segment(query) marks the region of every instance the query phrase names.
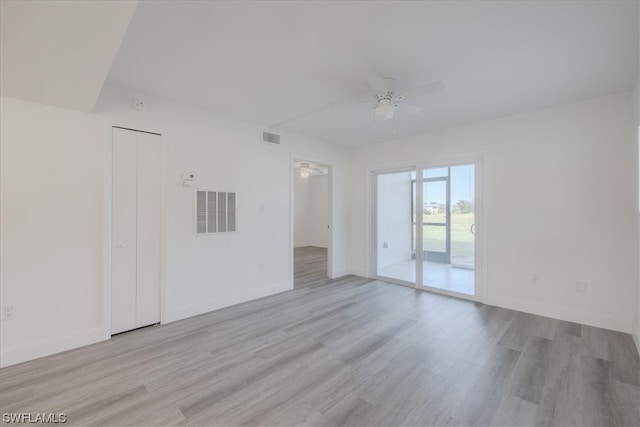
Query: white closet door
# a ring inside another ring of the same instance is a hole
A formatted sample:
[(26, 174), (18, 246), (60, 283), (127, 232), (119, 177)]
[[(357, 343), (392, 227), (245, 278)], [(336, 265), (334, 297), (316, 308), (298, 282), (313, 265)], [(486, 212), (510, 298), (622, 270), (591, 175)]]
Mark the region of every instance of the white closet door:
[(111, 288), (112, 334), (136, 328), (136, 305), (137, 253), (137, 133), (121, 129), (113, 128), (113, 135), (112, 226), (112, 248)]
[(113, 127), (113, 169), (112, 240), (113, 244), (112, 257), (112, 298), (111, 305), (113, 334), (160, 322), (160, 244), (161, 220), (161, 137), (157, 135), (121, 129)]
[(138, 137), (137, 224), (137, 318), (136, 326), (140, 327), (160, 322), (160, 268), (161, 192), (161, 136), (145, 133), (139, 133)]

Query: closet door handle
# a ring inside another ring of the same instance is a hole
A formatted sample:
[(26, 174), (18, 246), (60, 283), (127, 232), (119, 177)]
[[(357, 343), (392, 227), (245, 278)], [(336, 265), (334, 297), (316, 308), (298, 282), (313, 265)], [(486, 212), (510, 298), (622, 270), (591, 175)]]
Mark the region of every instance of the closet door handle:
[(129, 244), (122, 242), (117, 244), (113, 247), (116, 248), (127, 248)]

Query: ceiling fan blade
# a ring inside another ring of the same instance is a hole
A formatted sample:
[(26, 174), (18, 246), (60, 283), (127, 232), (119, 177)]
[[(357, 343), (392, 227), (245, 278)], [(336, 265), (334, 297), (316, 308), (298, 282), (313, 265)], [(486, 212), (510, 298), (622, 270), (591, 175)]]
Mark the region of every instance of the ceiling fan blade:
[(371, 77), (367, 80), (372, 90), (376, 95), (381, 94), (393, 93), (395, 89), (395, 79), (388, 77)]
[(435, 81), (426, 85), (415, 88), (412, 90), (403, 93), (405, 98), (416, 97), (437, 92), (443, 89), (444, 85), (442, 81)]
[(423, 107), (415, 105), (403, 103), (399, 103), (398, 105), (397, 103), (397, 108), (402, 112), (406, 112), (410, 114), (417, 114), (422, 112), (423, 111)]
[(373, 99), (355, 99), (351, 100), (348, 100), (340, 104), (347, 105), (360, 105), (373, 104), (377, 103), (377, 100)]

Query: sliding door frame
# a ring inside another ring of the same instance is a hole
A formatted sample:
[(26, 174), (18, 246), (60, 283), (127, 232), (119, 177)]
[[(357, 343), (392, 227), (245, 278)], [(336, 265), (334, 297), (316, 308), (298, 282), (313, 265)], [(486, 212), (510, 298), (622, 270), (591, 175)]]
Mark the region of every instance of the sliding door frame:
[[(413, 288), (475, 301), (484, 302), (487, 295), (486, 264), (486, 250), (485, 227), (482, 192), (482, 156), (475, 155), (471, 156), (446, 157), (415, 163), (390, 167), (379, 167), (370, 169), (369, 176), (371, 201), (370, 206), (370, 266), (369, 277)], [(378, 238), (377, 234), (378, 220), (377, 215), (378, 193), (377, 177), (381, 175), (399, 172), (416, 172), (416, 198), (414, 214), (418, 223), (421, 218), (423, 201), (423, 187), (424, 181), (420, 179), (424, 174), (425, 169), (460, 166), (474, 164), (474, 212), (475, 218), (474, 259), (474, 281), (475, 295), (468, 295), (423, 285), (423, 263), (419, 261), (418, 254), (423, 254), (423, 227), (416, 226), (415, 238), (416, 256), (416, 278), (415, 283), (378, 275)]]

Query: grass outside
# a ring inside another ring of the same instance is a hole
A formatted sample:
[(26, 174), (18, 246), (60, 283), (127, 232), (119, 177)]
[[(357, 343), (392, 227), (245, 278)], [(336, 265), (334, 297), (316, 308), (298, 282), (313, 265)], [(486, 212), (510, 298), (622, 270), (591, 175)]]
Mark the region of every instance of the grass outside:
[[(468, 213), (464, 214), (451, 214), (451, 257), (465, 257), (474, 255), (474, 236), (471, 232), (471, 225), (474, 224), (475, 218), (474, 213)], [(425, 225), (423, 229), (423, 244), (424, 250), (443, 252), (446, 250), (446, 227), (442, 226), (429, 226)], [(424, 214), (424, 222), (444, 223), (446, 220), (445, 213), (440, 214)]]

